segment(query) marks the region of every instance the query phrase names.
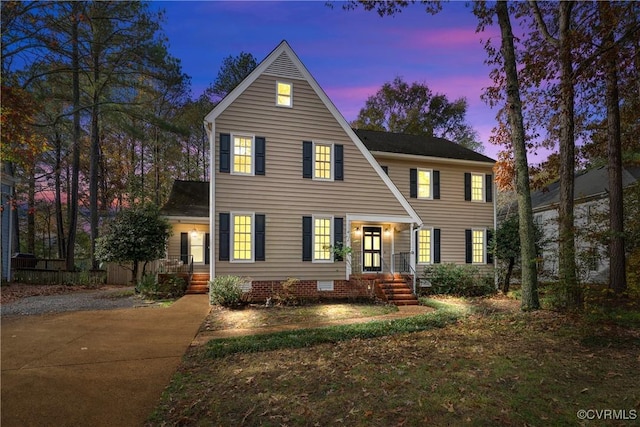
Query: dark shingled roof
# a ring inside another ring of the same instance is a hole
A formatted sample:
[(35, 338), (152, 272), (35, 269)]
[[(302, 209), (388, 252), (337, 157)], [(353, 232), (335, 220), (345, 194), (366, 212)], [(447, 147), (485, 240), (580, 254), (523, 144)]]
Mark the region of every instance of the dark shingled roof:
[(395, 133), (357, 129), (353, 129), (356, 134), (365, 145), (369, 151), (374, 151), (413, 155), (435, 157), (451, 159), (466, 160), (490, 163), (495, 163), (495, 160), (450, 141), (442, 138)]
[(175, 180), (168, 200), (161, 210), (161, 214), (169, 216), (209, 217), (209, 182), (193, 181), (187, 181)]
[[(608, 177), (608, 170), (605, 166), (577, 173), (575, 176), (574, 189), (574, 200), (586, 199), (608, 193), (609, 186)], [(559, 181), (556, 181), (531, 195), (532, 205), (534, 209), (558, 203), (559, 201)], [(623, 168), (622, 173), (622, 184), (624, 188), (640, 179), (640, 166)]]

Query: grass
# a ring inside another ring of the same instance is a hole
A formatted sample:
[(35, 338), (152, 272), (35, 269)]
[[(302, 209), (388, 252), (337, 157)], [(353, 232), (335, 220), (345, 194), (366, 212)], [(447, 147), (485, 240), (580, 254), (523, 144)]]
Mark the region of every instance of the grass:
[(397, 312), (397, 307), (390, 305), (346, 304), (314, 304), (300, 306), (293, 309), (289, 307), (274, 307), (254, 306), (242, 309), (217, 309), (214, 316), (208, 318), (203, 326), (203, 330), (213, 330), (235, 328), (250, 328), (274, 326), (285, 324), (317, 323), (332, 320), (377, 316)]
[[(319, 328), (300, 329), (293, 331), (284, 331), (255, 336), (244, 336), (211, 340), (206, 344), (205, 355), (209, 358), (218, 358), (237, 353), (251, 353), (290, 348), (293, 349), (328, 343), (337, 343), (341, 341), (356, 339), (366, 339), (393, 335), (401, 333), (415, 332), (433, 328), (442, 327), (458, 319), (462, 313), (460, 309), (442, 305), (434, 300), (428, 300), (429, 305), (439, 307), (438, 311), (398, 320), (374, 321), (366, 323), (334, 326)], [(371, 313), (371, 308), (366, 312)]]
[[(297, 343), (313, 330), (277, 337), (275, 350), (261, 344), (257, 352), (240, 351), (211, 356), (211, 345), (191, 348), (147, 425), (323, 426), (328, 425), (366, 426), (416, 426), (429, 425), (513, 426), (582, 425), (576, 415), (579, 410), (624, 410), (626, 415), (640, 414), (640, 385), (636, 379), (640, 363), (640, 330), (636, 323), (624, 324), (626, 318), (636, 319), (634, 314), (620, 313), (620, 323), (598, 322), (587, 316), (567, 315), (551, 311), (519, 312), (518, 303), (498, 298), (465, 300), (450, 298), (428, 301), (437, 311), (416, 318), (362, 325), (357, 328), (328, 328), (314, 343), (298, 348)], [(631, 425), (639, 420), (594, 420), (587, 425)], [(586, 338), (608, 336), (607, 342)]]

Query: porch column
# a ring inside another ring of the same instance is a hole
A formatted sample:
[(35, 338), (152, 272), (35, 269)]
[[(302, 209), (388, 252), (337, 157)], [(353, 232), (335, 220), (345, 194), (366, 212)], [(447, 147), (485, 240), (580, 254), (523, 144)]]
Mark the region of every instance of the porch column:
[(410, 262), (411, 270), (414, 274), (413, 275), (413, 289), (414, 295), (416, 292), (416, 282), (417, 270), (416, 259), (417, 247), (416, 232), (420, 227), (416, 227), (416, 225), (412, 223), (411, 228), (411, 237), (410, 235), (411, 243)]

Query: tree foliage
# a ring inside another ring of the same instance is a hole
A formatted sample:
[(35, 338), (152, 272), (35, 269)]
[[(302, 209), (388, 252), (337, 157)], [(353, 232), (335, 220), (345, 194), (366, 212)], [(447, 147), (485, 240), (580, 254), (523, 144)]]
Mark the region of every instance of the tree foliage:
[[(514, 268), (521, 262), (521, 243), (519, 235), (519, 218), (517, 213), (509, 215), (500, 222), (490, 243), (490, 249), (498, 261), (506, 264), (505, 276), (500, 280), (502, 292), (506, 294), (509, 290), (511, 276)], [(542, 228), (534, 222), (534, 239), (536, 250), (536, 254), (539, 255), (544, 244), (544, 234)]]
[(229, 93), (249, 75), (257, 66), (257, 60), (252, 54), (242, 51), (238, 56), (229, 56), (224, 59), (214, 82), (205, 92), (205, 94), (211, 102), (216, 103), (223, 98)]
[(377, 93), (366, 100), (365, 106), (360, 111), (357, 118), (351, 125), (356, 128), (445, 138), (475, 151), (482, 151), (482, 144), (478, 140), (478, 134), (465, 121), (467, 102), (463, 97), (452, 102), (443, 94), (434, 94), (427, 85), (415, 82), (411, 84), (406, 83), (402, 78), (397, 77), (391, 82), (386, 82)]
[(148, 204), (144, 206), (134, 207), (120, 211), (113, 219), (107, 223), (101, 237), (96, 240), (96, 258), (102, 262), (133, 263), (133, 279), (136, 280), (138, 271), (138, 264), (142, 262), (151, 261), (162, 258), (171, 233), (171, 226), (166, 219), (160, 216), (159, 209), (154, 205)]

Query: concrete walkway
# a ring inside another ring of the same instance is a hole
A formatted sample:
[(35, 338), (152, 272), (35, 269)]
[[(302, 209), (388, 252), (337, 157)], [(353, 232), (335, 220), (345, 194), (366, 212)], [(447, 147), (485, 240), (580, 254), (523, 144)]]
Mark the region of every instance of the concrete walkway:
[(1, 427), (28, 426), (141, 426), (159, 401), (161, 394), (178, 366), (184, 353), (194, 339), (209, 310), (207, 295), (187, 295), (166, 308), (157, 307), (96, 311), (74, 312), (61, 314), (2, 319), (1, 342)]

